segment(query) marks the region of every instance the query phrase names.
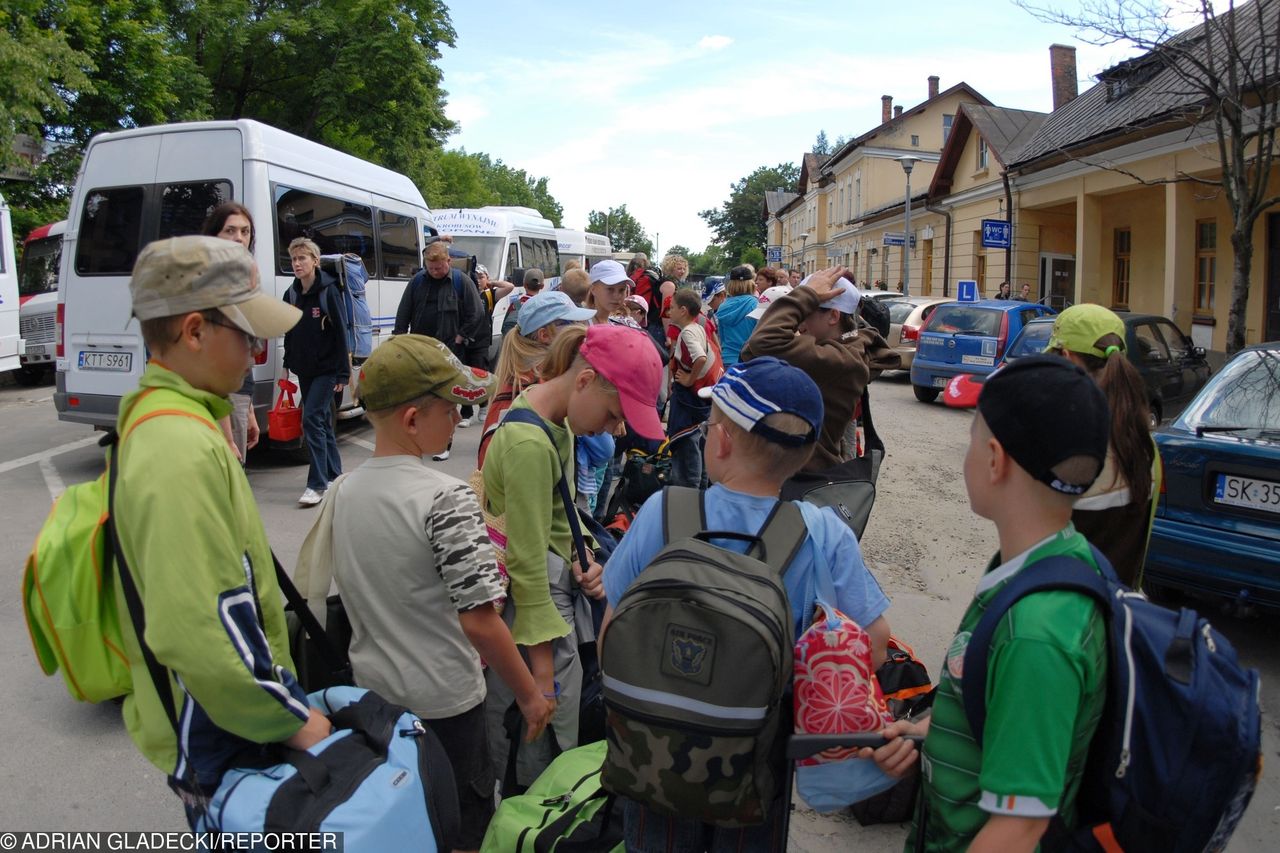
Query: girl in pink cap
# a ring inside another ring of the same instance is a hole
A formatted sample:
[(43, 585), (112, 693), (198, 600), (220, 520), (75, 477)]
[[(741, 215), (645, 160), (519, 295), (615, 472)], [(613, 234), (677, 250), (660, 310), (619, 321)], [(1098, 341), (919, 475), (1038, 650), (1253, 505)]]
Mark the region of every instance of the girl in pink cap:
[[(562, 477), (574, 492), (574, 436), (611, 432), (624, 422), (643, 437), (659, 440), (664, 436), (656, 405), (664, 368), (647, 334), (625, 327), (606, 324), (561, 331), (541, 367), (542, 383), (523, 390), (489, 444), (482, 471), (486, 512), (506, 516), (506, 568), (511, 584), (504, 616), (544, 695), (559, 702), (551, 723), (560, 751), (576, 747), (582, 671), (576, 648), (582, 643), (595, 641), (589, 603), (584, 596), (602, 599), (601, 568), (589, 554), (586, 567), (576, 557), (569, 520), (558, 488)], [(490, 677), (486, 711), (490, 733), (491, 756), (498, 778), (504, 778), (507, 753), (503, 717), (513, 699), (503, 680)], [(518, 784), (529, 786), (557, 753), (545, 732), (537, 741), (521, 745), (515, 766)], [(533, 412), (541, 422), (527, 423), (510, 416), (521, 409)]]

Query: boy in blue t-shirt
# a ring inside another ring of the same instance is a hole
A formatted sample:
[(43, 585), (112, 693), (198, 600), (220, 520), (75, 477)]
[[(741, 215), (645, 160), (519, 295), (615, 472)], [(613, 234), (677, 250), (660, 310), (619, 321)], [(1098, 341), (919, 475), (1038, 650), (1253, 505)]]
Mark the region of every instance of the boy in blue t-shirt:
[[(783, 482), (800, 470), (813, 452), (823, 420), (821, 391), (805, 373), (774, 357), (760, 357), (732, 366), (709, 392), (713, 406), (705, 426), (705, 468), (713, 485), (705, 494), (707, 529), (756, 534), (773, 511)], [(857, 540), (849, 528), (830, 509), (811, 514), (822, 521), (809, 520), (809, 536), (783, 578), (792, 609), (796, 633), (812, 619), (816, 592), (814, 570), (819, 560), (830, 566), (833, 575), (837, 607), (869, 632), (873, 645), (872, 656), (875, 667), (884, 659), (890, 630), (884, 614), (890, 603), (863, 562)], [(725, 829), (662, 815), (630, 800), (623, 803), (628, 851), (785, 850), (786, 839), (776, 838), (783, 804), (779, 798), (764, 825), (740, 829)], [(613, 611), (627, 589), (664, 545), (662, 492), (647, 499), (604, 569), (604, 583), (608, 604), (601, 643)], [(738, 540), (712, 539), (715, 545), (744, 552), (750, 544)]]

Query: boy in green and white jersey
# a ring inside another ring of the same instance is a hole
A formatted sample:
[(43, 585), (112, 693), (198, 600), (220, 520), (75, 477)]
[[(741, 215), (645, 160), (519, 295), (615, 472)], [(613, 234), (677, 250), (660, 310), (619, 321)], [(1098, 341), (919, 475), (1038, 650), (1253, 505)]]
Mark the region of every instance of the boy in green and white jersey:
[[(1072, 556), (1096, 567), (1088, 541), (1070, 524), (1072, 505), (1100, 473), (1107, 448), (1109, 416), (1105, 397), (1084, 372), (1060, 357), (1041, 356), (1024, 359), (991, 376), (981, 393), (963, 469), (972, 510), (996, 524), (1001, 551), (991, 560), (946, 654), (932, 715), (923, 721), (894, 723), (885, 732), (893, 741), (872, 754), (883, 769), (897, 776), (916, 771), (916, 757), (923, 772), (922, 801), (905, 850), (1033, 852), (1054, 817), (1074, 826), (1076, 797), (1088, 750), (1105, 704), (1106, 632), (1103, 615), (1091, 600), (1074, 592), (1054, 591), (1030, 595), (1012, 607), (1000, 623), (992, 641), (987, 674), (987, 716), (980, 744), (972, 733), (963, 707), (964, 660), (969, 638), (988, 605), (1008, 580), (1051, 556)], [(926, 734), (921, 753), (897, 734)]]

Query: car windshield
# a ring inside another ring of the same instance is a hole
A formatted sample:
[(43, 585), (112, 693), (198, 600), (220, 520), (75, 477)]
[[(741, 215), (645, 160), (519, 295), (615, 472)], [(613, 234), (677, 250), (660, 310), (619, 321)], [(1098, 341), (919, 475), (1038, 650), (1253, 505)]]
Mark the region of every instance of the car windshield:
[(894, 301), (892, 300), (885, 303), (889, 310), (890, 318), (890, 323), (900, 324), (905, 323), (907, 319), (917, 306), (911, 302), (903, 301)]
[(1053, 323), (1029, 323), (1010, 348), (1005, 357), (1008, 362), (1024, 356), (1042, 353), (1051, 335)]
[(998, 309), (968, 305), (951, 304), (940, 306), (933, 314), (926, 326), (926, 331), (965, 335), (995, 337), (999, 331), (1002, 312)]
[(1280, 432), (1280, 350), (1265, 349), (1243, 352), (1225, 366), (1203, 390), (1183, 415), (1183, 422), (1189, 429), (1226, 430), (1260, 430), (1268, 432)]
[[(492, 278), (497, 279), (502, 268), (502, 254), (505, 238), (498, 236), (485, 237), (473, 236), (454, 236), (451, 248), (461, 250), (475, 256), (479, 264), (484, 265), (489, 272)], [(510, 269), (505, 273), (510, 276)]]

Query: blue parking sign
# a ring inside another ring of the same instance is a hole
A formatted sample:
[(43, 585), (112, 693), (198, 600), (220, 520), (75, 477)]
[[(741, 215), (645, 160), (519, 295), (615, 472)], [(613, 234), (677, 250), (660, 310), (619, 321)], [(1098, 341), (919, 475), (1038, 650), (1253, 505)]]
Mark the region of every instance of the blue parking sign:
[(976, 280), (959, 280), (957, 283), (957, 301), (962, 302), (976, 302), (978, 298), (977, 293), (977, 284)]

